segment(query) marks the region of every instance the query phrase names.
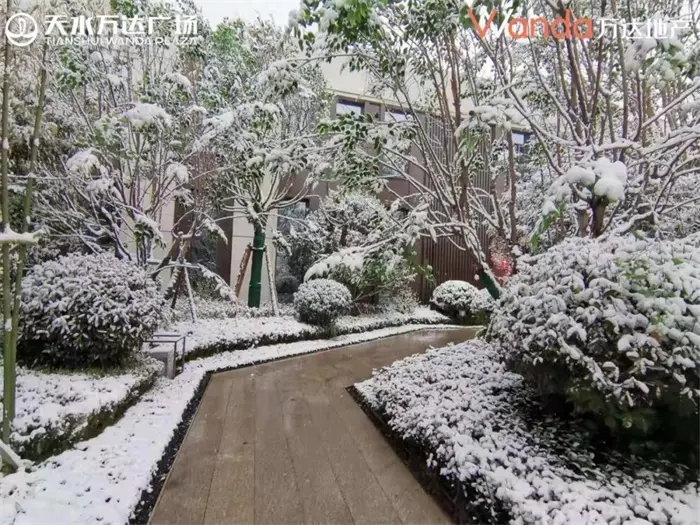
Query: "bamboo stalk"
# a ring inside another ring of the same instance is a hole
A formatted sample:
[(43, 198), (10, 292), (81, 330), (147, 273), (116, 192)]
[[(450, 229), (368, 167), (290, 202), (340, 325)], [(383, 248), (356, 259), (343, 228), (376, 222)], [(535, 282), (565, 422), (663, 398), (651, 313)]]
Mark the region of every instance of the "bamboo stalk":
[[(12, 331), (10, 257), (10, 244), (4, 243), (2, 247), (3, 282), (3, 344), (4, 356), (3, 415), (3, 425), (2, 434), (4, 443), (9, 443), (11, 428), (11, 422), (14, 416), (15, 376), (15, 367), (13, 361), (14, 353), (12, 349)], [(6, 232), (9, 228), (9, 187), (8, 168), (9, 140), (8, 135), (9, 113), (11, 44), (6, 40), (4, 52), (4, 66), (2, 88), (2, 116), (0, 133), (2, 137), (0, 162), (1, 182), (2, 186), (0, 195), (2, 216), (0, 226), (0, 232)], [(9, 18), (11, 10), (11, 0), (6, 0), (6, 13)]]
[[(47, 71), (45, 65), (47, 47), (44, 43), (38, 96), (30, 155), (30, 175), (27, 180), (24, 196), (23, 216), (22, 233), (28, 233), (31, 220), (31, 208), (34, 185), (39, 143), (43, 118), (43, 109), (46, 91), (47, 77)], [(27, 244), (19, 244), (19, 260), (15, 278), (14, 301), (12, 312), (12, 347), (16, 362), (16, 354), (17, 342), (22, 279), (27, 256)]]

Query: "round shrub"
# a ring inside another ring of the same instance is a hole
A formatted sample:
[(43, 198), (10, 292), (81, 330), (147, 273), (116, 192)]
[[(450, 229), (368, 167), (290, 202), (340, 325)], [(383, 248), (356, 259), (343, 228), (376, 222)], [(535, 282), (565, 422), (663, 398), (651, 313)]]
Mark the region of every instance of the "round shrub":
[(504, 292), (489, 330), (491, 338), (500, 343), (507, 357), (519, 372), (544, 396), (566, 400), (580, 413), (588, 414), (609, 428), (615, 436), (632, 439), (671, 429), (672, 440), (697, 442), (697, 425), (700, 378), (700, 235), (672, 242), (654, 242), (625, 238), (613, 238), (604, 242), (580, 238), (570, 239), (541, 254), (520, 259), (518, 272)]
[(35, 265), (23, 279), (20, 336), (18, 342), (18, 357), (27, 364), (44, 364), (62, 367), (112, 366), (122, 363), (156, 330), (164, 312), (164, 302), (158, 286), (142, 269), (127, 261), (119, 260), (108, 254), (95, 255), (70, 255)]
[(294, 295), (293, 304), (299, 315), (300, 321), (325, 327), (330, 327), (338, 317), (348, 312), (351, 302), (351, 295), (346, 286), (329, 279), (315, 279), (300, 285), (298, 290)]
[(485, 289), (481, 290), (464, 281), (450, 280), (441, 284), (434, 290), (430, 301), (431, 307), (458, 322), (466, 324), (485, 324), (493, 311), (495, 302)]
[(299, 282), (297, 278), (290, 274), (286, 274), (281, 276), (276, 279), (276, 289), (279, 294), (293, 294), (298, 290), (299, 286)]

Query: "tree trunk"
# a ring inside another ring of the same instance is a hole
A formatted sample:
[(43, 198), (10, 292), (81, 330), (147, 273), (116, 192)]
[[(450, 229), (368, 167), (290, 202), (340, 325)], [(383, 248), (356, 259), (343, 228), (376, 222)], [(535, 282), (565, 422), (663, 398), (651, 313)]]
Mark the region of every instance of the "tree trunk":
[[(42, 60), (42, 68), (40, 74), (38, 99), (35, 116), (30, 155), (29, 177), (26, 184), (23, 207), (22, 233), (28, 233), (31, 222), (31, 211), (35, 171), (37, 162), (39, 141), (40, 139), (47, 79), (47, 72), (45, 67), (46, 45), (44, 45)], [(18, 264), (15, 277), (14, 300), (12, 311), (12, 340), (11, 345), (16, 356), (17, 343), (22, 279), (27, 256), (27, 243), (19, 245)]]
[(591, 232), (591, 237), (598, 237), (603, 231), (605, 223), (605, 213), (607, 206), (607, 199), (597, 199), (594, 204), (593, 211), (593, 222)]
[(256, 308), (260, 306), (261, 292), (261, 281), (262, 275), (263, 257), (265, 249), (265, 231), (256, 226), (253, 240), (252, 253), (252, 262), (248, 298), (248, 306)]

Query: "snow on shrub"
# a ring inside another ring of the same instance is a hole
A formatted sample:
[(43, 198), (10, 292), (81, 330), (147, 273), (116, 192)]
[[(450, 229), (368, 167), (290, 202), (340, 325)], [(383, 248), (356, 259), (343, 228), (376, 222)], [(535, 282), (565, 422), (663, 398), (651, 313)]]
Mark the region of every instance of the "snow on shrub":
[(450, 280), (439, 285), (433, 292), (430, 302), (431, 306), (454, 320), (472, 324), (485, 324), (494, 308), (495, 302), (486, 290), (480, 290), (474, 286), (464, 281)]
[[(307, 215), (304, 227), (291, 232), (286, 240), (286, 248), (290, 254), (290, 264), (299, 272), (305, 282), (314, 278), (328, 278), (341, 283), (348, 287), (355, 302), (368, 302), (376, 305), (382, 296), (391, 296), (411, 286), (416, 274), (416, 266), (411, 262), (412, 252), (400, 234), (401, 226), (398, 212), (387, 209), (382, 201), (375, 196), (358, 193), (333, 192), (321, 201), (319, 209)], [(382, 243), (381, 250), (367, 250), (366, 246)]]
[(402, 288), (390, 295), (384, 294), (379, 297), (378, 306), (381, 311), (389, 313), (391, 312), (406, 313), (412, 312), (418, 308), (420, 304), (418, 297), (412, 289)]
[(164, 305), (159, 288), (142, 269), (125, 260), (119, 260), (110, 255), (76, 255), (72, 254), (33, 266), (23, 280), (21, 318), (21, 330), (18, 353), (19, 358), (27, 364), (46, 364), (67, 367), (106, 366), (122, 363), (156, 330), (162, 318)]
[(372, 379), (356, 385), (358, 391), (399, 438), (408, 442), (407, 449), (419, 448), (427, 459), (433, 473), (443, 478), (445, 490), (463, 491), (461, 495), (450, 494), (465, 522), (477, 523), (563, 524), (568, 523), (620, 523), (691, 524), (697, 521), (698, 485), (681, 465), (606, 452), (593, 448), (586, 435), (565, 421), (538, 417), (538, 409), (520, 375), (508, 371), (496, 348), (480, 339), (412, 356), (376, 372)]
[(346, 286), (329, 279), (315, 279), (300, 285), (298, 290), (294, 295), (294, 306), (298, 312), (301, 321), (312, 324), (327, 327), (332, 325), (339, 316), (348, 312), (352, 299), (350, 293)]
[[(615, 238), (599, 241), (580, 238), (570, 239), (541, 254), (521, 259), (518, 273), (509, 283), (489, 330), (493, 340), (499, 342), (517, 368), (544, 394), (566, 395), (579, 411), (594, 414), (612, 430), (646, 434), (667, 424), (678, 427), (676, 438), (687, 428), (697, 438), (697, 421), (700, 380), (700, 235), (671, 242), (652, 242), (630, 238)], [(679, 420), (687, 418), (689, 425), (682, 425)]]
[[(206, 297), (195, 294), (193, 296), (197, 320), (217, 319), (221, 320), (234, 318), (238, 319), (261, 318), (271, 317), (275, 315), (274, 309), (270, 303), (263, 303), (260, 307), (252, 308), (237, 300), (236, 301)], [(188, 322), (192, 319), (189, 301), (187, 297), (180, 297), (177, 301), (174, 309), (170, 309), (168, 317), (171, 323)], [(278, 315), (292, 317), (296, 314), (292, 306), (287, 304), (278, 304)]]

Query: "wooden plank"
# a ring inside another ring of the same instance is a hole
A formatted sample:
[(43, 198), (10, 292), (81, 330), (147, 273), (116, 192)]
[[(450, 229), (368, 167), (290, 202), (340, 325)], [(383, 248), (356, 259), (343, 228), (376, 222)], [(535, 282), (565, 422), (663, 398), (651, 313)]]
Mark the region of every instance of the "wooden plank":
[(282, 412), (275, 383), (278, 379), (278, 375), (272, 371), (255, 377), (254, 403), (255, 409), (255, 523), (264, 524), (295, 524), (304, 522), (304, 516), (297, 487), (296, 480), (283, 426)]
[(348, 429), (324, 396), (317, 396), (309, 399), (312, 407), (315, 424), (326, 429), (322, 435), (324, 448), (347, 506), (350, 510), (355, 523), (367, 523), (376, 524), (389, 523), (393, 524), (401, 522), (391, 503), (379, 485), (366, 461), (351, 436), (355, 429)]
[[(339, 388), (339, 380), (335, 380), (325, 388), (328, 399), (345, 425), (352, 430), (350, 434), (380, 486), (392, 504), (402, 523), (410, 524), (441, 523), (452, 523), (432, 497), (425, 492), (371, 421), (343, 388)], [(352, 382), (352, 378), (348, 377), (345, 382)]]
[(451, 523), (450, 519), (430, 495), (425, 492), (406, 466), (393, 450), (373, 424), (347, 394), (343, 402), (354, 403), (353, 407), (339, 408), (340, 402), (336, 400), (335, 404), (342, 419), (353, 428), (352, 437), (369, 465), (379, 485), (390, 500), (402, 523), (409, 524), (444, 524)]
[(254, 378), (247, 374), (229, 375), (226, 379), (231, 386), (227, 412), (217, 456), (204, 521), (206, 525), (230, 524), (229, 525), (254, 523), (255, 515), (254, 483), (255, 449), (255, 413), (253, 404), (254, 390)]
[(213, 376), (208, 386), (196, 415), (178, 454), (150, 522), (154, 525), (193, 525), (203, 523), (204, 516), (221, 435), (230, 392), (230, 383)]
[(282, 406), (284, 430), (286, 434), (299, 492), (304, 510), (305, 524), (332, 524), (337, 525), (354, 523), (337, 482), (329, 460), (324, 450), (323, 437), (326, 430), (325, 425), (320, 426), (314, 420), (311, 405), (308, 400), (318, 389), (316, 378), (305, 379), (305, 374), (299, 373), (292, 376), (278, 383)]

